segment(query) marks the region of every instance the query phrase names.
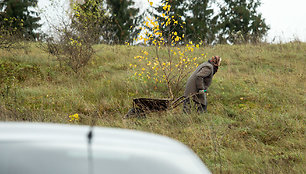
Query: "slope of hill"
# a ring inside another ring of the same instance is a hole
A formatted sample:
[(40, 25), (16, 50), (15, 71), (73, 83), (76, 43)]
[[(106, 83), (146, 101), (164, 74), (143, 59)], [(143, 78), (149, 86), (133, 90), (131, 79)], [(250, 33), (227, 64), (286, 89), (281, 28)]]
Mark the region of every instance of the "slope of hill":
[[(220, 45), (213, 47), (204, 47), (192, 53), (196, 56), (206, 52), (208, 56), (219, 55), (223, 58), (222, 66), (214, 78), (208, 94), (208, 113), (200, 115), (196, 113), (189, 115), (182, 114), (180, 107), (168, 112), (148, 114), (146, 119), (133, 118), (129, 119), (121, 119), (132, 105), (132, 99), (140, 97), (164, 97), (162, 93), (150, 88), (145, 88), (144, 84), (130, 78), (134, 73), (130, 68), (130, 63), (137, 63), (133, 57), (139, 55), (143, 49), (152, 52), (150, 48), (145, 47), (96, 45), (95, 49), (97, 53), (86, 68), (77, 75), (67, 67), (61, 65), (52, 57), (42, 51), (33, 43), (26, 51), (22, 50), (0, 51), (0, 121), (9, 121), (52, 122), (74, 124), (89, 124), (94, 120), (95, 125), (127, 128), (152, 132), (165, 135), (176, 139), (186, 144), (194, 150), (214, 173), (305, 173), (305, 117), (306, 113), (305, 100), (306, 43), (293, 43), (274, 45)], [(78, 114), (80, 120), (72, 120), (68, 115)], [(207, 60), (201, 59), (198, 63)]]

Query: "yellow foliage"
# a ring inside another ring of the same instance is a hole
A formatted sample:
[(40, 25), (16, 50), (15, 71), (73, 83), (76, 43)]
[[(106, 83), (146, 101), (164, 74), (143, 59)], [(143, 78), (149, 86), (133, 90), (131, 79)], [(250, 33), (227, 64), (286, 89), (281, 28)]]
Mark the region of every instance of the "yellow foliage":
[(79, 119), (80, 119), (78, 114), (76, 113), (77, 114), (71, 115), (69, 116), (70, 120), (69, 118), (70, 123), (72, 121), (79, 121)]
[[(177, 31), (169, 32), (167, 37), (163, 35), (163, 31), (159, 30), (165, 26), (172, 25), (176, 26), (183, 28), (176, 19), (174, 21), (175, 15), (172, 14), (170, 17), (169, 12), (171, 7), (168, 3), (161, 5), (164, 11), (161, 15), (165, 22), (159, 23), (156, 18), (151, 18), (147, 17), (144, 23), (148, 29), (142, 28), (144, 35), (140, 35), (137, 40), (142, 41), (144, 45), (148, 45), (150, 43), (155, 46), (154, 51), (156, 52), (152, 54), (146, 51), (142, 51), (142, 54), (146, 57), (140, 56), (135, 56), (134, 59), (137, 59), (139, 62), (143, 60), (146, 63), (142, 63), (138, 70), (141, 72), (135, 73), (135, 77), (138, 78), (144, 82), (156, 83), (165, 83), (169, 90), (170, 97), (173, 98), (173, 89), (172, 85), (175, 85), (175, 81), (178, 83), (182, 83), (182, 78), (187, 76), (186, 74), (194, 70), (198, 64), (196, 61), (199, 59), (196, 57), (190, 57), (190, 53), (199, 48), (199, 43), (195, 46), (191, 40), (185, 47), (175, 47), (175, 45), (179, 44), (185, 36), (184, 34), (180, 35)], [(165, 55), (158, 54), (163, 51), (169, 52)], [(154, 89), (157, 89), (155, 85)]]

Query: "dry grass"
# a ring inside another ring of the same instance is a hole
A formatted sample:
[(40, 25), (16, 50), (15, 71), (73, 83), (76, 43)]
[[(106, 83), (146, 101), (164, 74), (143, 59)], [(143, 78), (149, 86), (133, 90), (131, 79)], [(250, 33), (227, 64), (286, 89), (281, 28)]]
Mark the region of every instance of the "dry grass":
[[(33, 73), (31, 68), (26, 71), (14, 71), (13, 75), (18, 77), (22, 74), (23, 80), (14, 80), (8, 92), (5, 85), (1, 84), (0, 117), (1, 121), (21, 121), (52, 122), (74, 124), (90, 124), (92, 117), (98, 126), (119, 127), (153, 132), (171, 137), (184, 143), (193, 149), (214, 173), (305, 173), (305, 115), (306, 111), (305, 102), (305, 86), (306, 44), (297, 42), (288, 44), (268, 45), (220, 45), (213, 47), (205, 47), (192, 53), (196, 55), (207, 52), (209, 56), (219, 55), (224, 59), (222, 67), (216, 75), (209, 90), (209, 99), (208, 113), (201, 115), (194, 113), (190, 115), (183, 115), (180, 108), (167, 112), (149, 114), (146, 119), (121, 119), (132, 105), (132, 99), (140, 97), (163, 97), (164, 93), (157, 91), (135, 79), (131, 78), (133, 72), (129, 67), (129, 63), (137, 63), (132, 57), (141, 54), (141, 49), (151, 50), (145, 47), (96, 45), (94, 49), (98, 52), (87, 67), (78, 74), (73, 73), (68, 67), (60, 67), (54, 58), (44, 53), (33, 44), (26, 52), (18, 50), (11, 52), (0, 51), (1, 58), (0, 63), (15, 63), (17, 68), (29, 67), (35, 67), (39, 68), (39, 73)], [(79, 122), (69, 122), (68, 116), (77, 113), (82, 117)], [(9, 75), (2, 71), (0, 77), (4, 78)]]

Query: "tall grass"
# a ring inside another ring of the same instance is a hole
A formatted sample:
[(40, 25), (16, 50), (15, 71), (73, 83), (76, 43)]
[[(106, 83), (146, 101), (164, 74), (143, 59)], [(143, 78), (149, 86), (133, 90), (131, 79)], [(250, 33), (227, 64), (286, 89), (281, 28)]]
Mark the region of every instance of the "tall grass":
[[(40, 73), (34, 73), (26, 71), (13, 71), (15, 76), (22, 74), (23, 80), (14, 79), (8, 92), (2, 83), (0, 102), (0, 120), (5, 121), (19, 121), (52, 122), (74, 124), (90, 124), (93, 118), (97, 126), (104, 126), (117, 127), (147, 131), (169, 136), (182, 142), (194, 150), (214, 173), (305, 173), (305, 115), (306, 111), (305, 102), (306, 43), (295, 42), (286, 44), (271, 45), (267, 44), (257, 45), (219, 45), (212, 47), (203, 47), (191, 54), (197, 56), (203, 53), (208, 53), (208, 57), (219, 54), (223, 60), (223, 64), (214, 78), (212, 85), (209, 89), (208, 102), (208, 113), (202, 114), (193, 113), (189, 115), (182, 114), (182, 107), (170, 111), (148, 114), (146, 119), (122, 119), (123, 115), (132, 107), (132, 99), (141, 97), (158, 98), (165, 97), (162, 92), (150, 88), (136, 79), (130, 77), (135, 73), (129, 68), (130, 63), (142, 65), (132, 57), (142, 54), (140, 52), (144, 49), (150, 52), (151, 48), (134, 46), (106, 45), (98, 45), (94, 47), (97, 53), (88, 65), (77, 74), (68, 68), (59, 65), (55, 58), (44, 53), (33, 42), (27, 51), (17, 50), (8, 52), (3, 50), (0, 51), (1, 58), (0, 64), (9, 63), (15, 63), (16, 67), (33, 66), (38, 67)], [(68, 115), (79, 113), (80, 120), (70, 122)], [(2, 71), (0, 77), (4, 78), (9, 75)], [(198, 60), (198, 64), (207, 60)]]

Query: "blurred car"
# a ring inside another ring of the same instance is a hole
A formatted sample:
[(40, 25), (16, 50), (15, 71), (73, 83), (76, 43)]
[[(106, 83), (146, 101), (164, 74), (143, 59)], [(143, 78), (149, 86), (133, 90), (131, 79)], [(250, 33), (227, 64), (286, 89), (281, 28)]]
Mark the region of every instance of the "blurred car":
[(164, 136), (132, 130), (113, 128), (107, 128), (71, 125), (50, 124), (40, 123), (24, 123), (0, 122), (0, 173), (3, 174), (206, 174), (210, 173), (209, 171), (195, 153), (186, 146), (179, 142)]

